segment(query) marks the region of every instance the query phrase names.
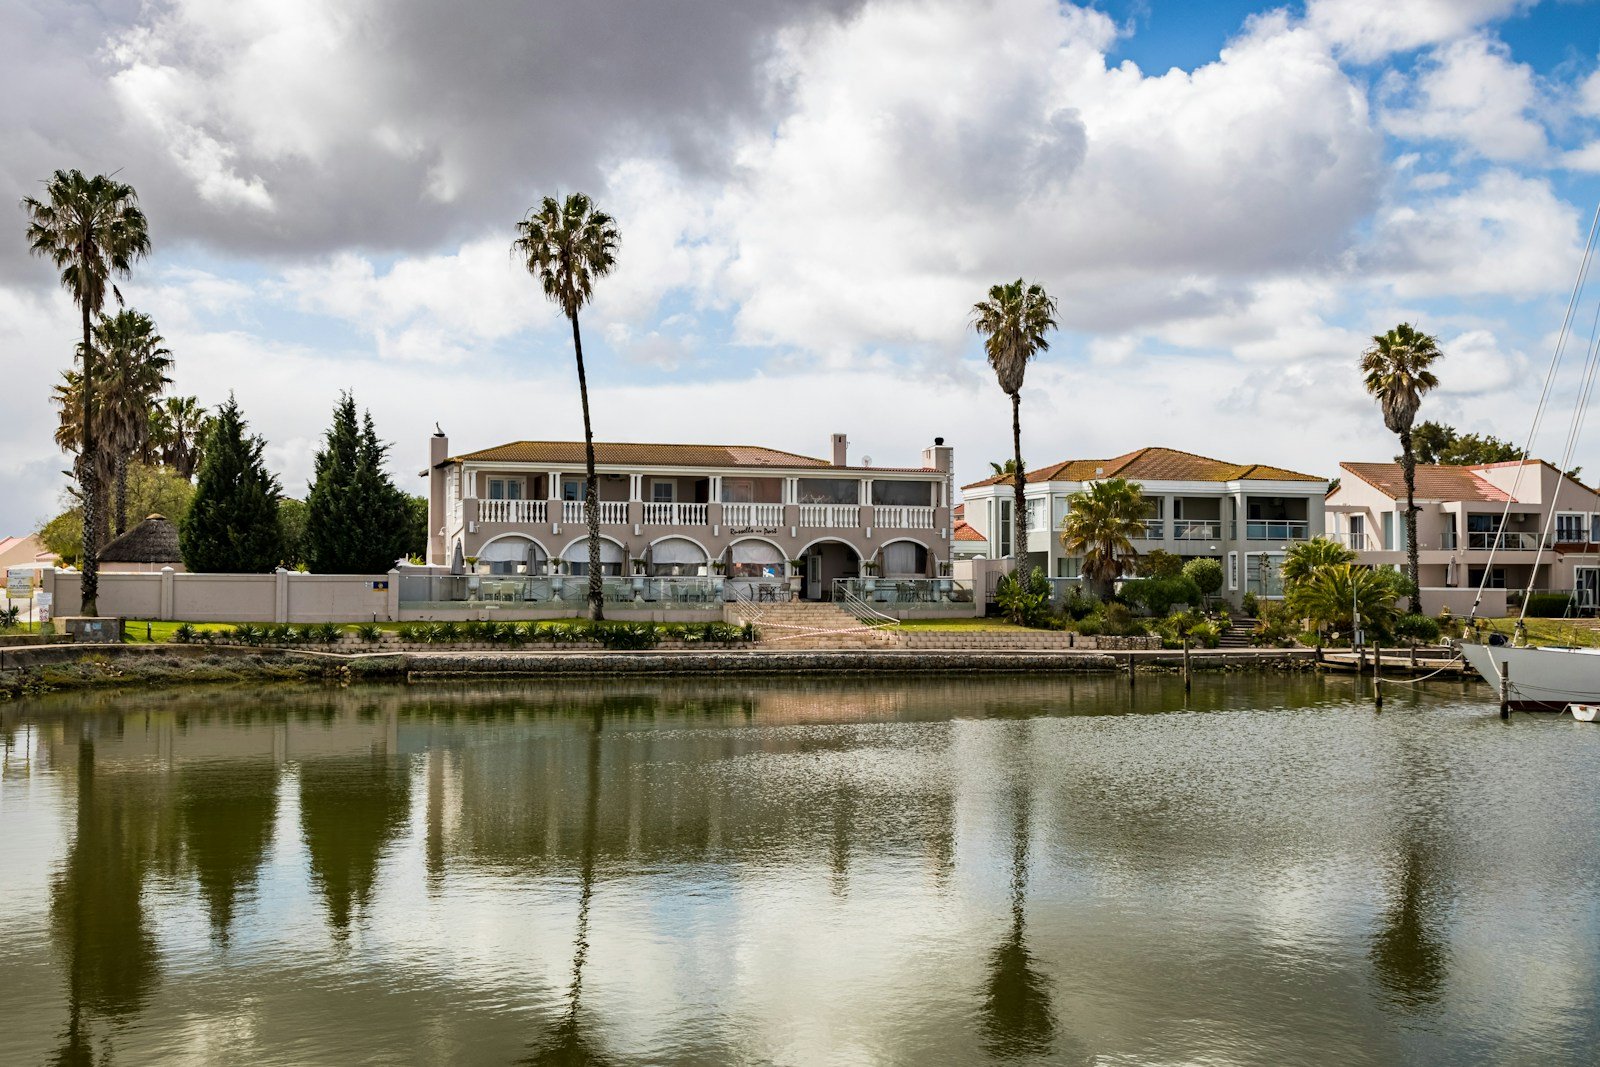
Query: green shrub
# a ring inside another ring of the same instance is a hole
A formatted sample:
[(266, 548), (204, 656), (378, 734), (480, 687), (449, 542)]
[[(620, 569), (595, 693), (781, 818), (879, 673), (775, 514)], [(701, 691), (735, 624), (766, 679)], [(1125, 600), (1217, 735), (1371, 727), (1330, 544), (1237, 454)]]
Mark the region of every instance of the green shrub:
[(1074, 620), (1083, 619), (1095, 613), (1100, 608), (1100, 602), (1081, 587), (1071, 588), (1067, 595), (1062, 599), (1060, 610), (1065, 617)]
[(1243, 613), (1251, 618), (1255, 618), (1259, 616), (1259, 603), (1256, 595), (1252, 592), (1247, 592), (1242, 596), (1241, 605)]
[(1221, 632), (1217, 625), (1209, 621), (1201, 621), (1190, 627), (1187, 634), (1192, 645), (1208, 648), (1217, 648), (1220, 642)]
[(192, 624), (185, 622), (174, 629), (172, 640), (177, 643), (184, 644), (194, 643), (197, 639), (197, 630)]
[(503, 641), (513, 647), (522, 647), (532, 636), (537, 627), (535, 623), (522, 624), (516, 623), (506, 623), (504, 629)]
[(401, 641), (408, 644), (419, 643), (426, 639), (426, 629), (409, 623), (398, 628), (397, 633)]
[(1257, 627), (1251, 636), (1252, 645), (1264, 647), (1289, 647), (1295, 645), (1301, 633), (1303, 620), (1296, 616), (1282, 601), (1266, 601), (1257, 604)]
[(317, 639), (317, 626), (314, 624), (304, 624), (296, 628), (296, 640), (301, 643), (314, 643)]
[(329, 622), (316, 625), (314, 629), (315, 639), (324, 645), (331, 645), (337, 642), (342, 635), (342, 628), (336, 624)]
[(1437, 642), (1441, 635), (1440, 625), (1433, 618), (1420, 614), (1407, 614), (1396, 619), (1392, 627), (1395, 637), (1413, 643), (1431, 644)]
[(1570, 595), (1563, 593), (1533, 593), (1526, 598), (1525, 612), (1527, 616), (1541, 618), (1559, 618), (1567, 615), (1571, 600)]
[(575, 643), (589, 639), (588, 628), (579, 624), (564, 622), (558, 622), (542, 629), (544, 634), (552, 644)]
[(1131, 610), (1126, 604), (1111, 602), (1106, 604), (1101, 614), (1103, 631), (1108, 636), (1133, 636), (1145, 633), (1146, 629), (1139, 621), (1135, 619)]
[(374, 622), (360, 623), (356, 628), (356, 633), (362, 641), (369, 643), (375, 643), (381, 640), (382, 634), (382, 628)]
[(660, 636), (658, 628), (654, 623), (594, 623), (589, 628), (590, 635), (608, 650), (636, 650), (652, 648), (659, 644)]
[(1100, 615), (1095, 614), (1087, 616), (1076, 621), (1074, 628), (1078, 633), (1087, 636), (1097, 636), (1103, 632), (1103, 621)]
[(476, 642), (482, 638), (484, 623), (474, 620), (469, 620), (460, 625), (459, 630), (462, 639), (469, 642)]
[(1167, 616), (1176, 605), (1183, 604), (1198, 607), (1201, 602), (1201, 594), (1195, 583), (1187, 577), (1180, 574), (1174, 577), (1139, 578), (1123, 582), (1119, 591), (1120, 599), (1143, 608), (1150, 614), (1159, 617)]
[(428, 628), (427, 639), (430, 644), (440, 644), (451, 643), (459, 639), (460, 631), (458, 624), (453, 621), (447, 621), (434, 624)]
[(0, 628), (11, 628), (16, 626), (20, 617), (21, 609), (19, 605), (12, 604), (0, 609)]
[(1050, 583), (1043, 570), (1037, 567), (1001, 576), (996, 585), (994, 602), (1004, 615), (1014, 623), (1026, 626), (1039, 626), (1049, 619)]
[(1136, 558), (1135, 563), (1135, 573), (1139, 578), (1162, 579), (1176, 578), (1183, 572), (1184, 564), (1182, 557), (1161, 549), (1154, 549)]
[(250, 646), (259, 645), (264, 635), (264, 631), (249, 623), (242, 623), (232, 628), (229, 634), (230, 639), (235, 643)]

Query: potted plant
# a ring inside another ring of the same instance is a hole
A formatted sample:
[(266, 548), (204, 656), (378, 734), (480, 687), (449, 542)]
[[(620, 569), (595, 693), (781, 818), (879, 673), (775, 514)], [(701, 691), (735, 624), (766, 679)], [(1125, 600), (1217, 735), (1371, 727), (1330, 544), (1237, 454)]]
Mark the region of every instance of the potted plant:
[(560, 599), (560, 595), (564, 585), (565, 561), (560, 557), (554, 557), (549, 560), (552, 594), (556, 599)]
[(469, 592), (469, 599), (476, 599), (481, 582), (477, 569), (479, 557), (475, 555), (464, 556), (468, 575), (467, 585)]
[(791, 593), (797, 596), (800, 594), (802, 585), (805, 575), (806, 564), (804, 559), (790, 559), (788, 563), (789, 570), (788, 583)]

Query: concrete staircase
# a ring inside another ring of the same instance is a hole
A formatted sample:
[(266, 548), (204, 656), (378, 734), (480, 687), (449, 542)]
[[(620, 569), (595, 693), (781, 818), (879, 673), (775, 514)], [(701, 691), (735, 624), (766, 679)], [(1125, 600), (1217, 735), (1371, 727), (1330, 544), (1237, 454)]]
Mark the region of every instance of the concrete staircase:
[(1219, 635), (1219, 648), (1247, 648), (1252, 646), (1252, 637), (1256, 628), (1256, 621), (1246, 615), (1230, 615), (1230, 626)]
[(770, 650), (802, 650), (860, 648), (878, 649), (900, 647), (901, 635), (892, 628), (867, 628), (840, 606), (832, 603), (801, 601), (790, 601), (773, 604), (730, 605), (727, 610), (730, 620), (742, 623), (753, 622), (758, 629), (760, 645)]

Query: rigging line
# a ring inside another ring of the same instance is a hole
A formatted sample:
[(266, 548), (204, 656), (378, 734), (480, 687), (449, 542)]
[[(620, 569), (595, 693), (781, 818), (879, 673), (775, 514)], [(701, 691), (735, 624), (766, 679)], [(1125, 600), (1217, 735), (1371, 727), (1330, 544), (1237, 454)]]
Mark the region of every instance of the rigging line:
[(1594, 386), (1600, 351), (1596, 343), (1600, 336), (1600, 302), (1597, 302), (1595, 315), (1586, 347), (1585, 361), (1579, 384), (1579, 389), (1557, 473), (1556, 489), (1552, 494), (1544, 526), (1536, 548), (1536, 553), (1519, 613), (1519, 620), (1526, 618), (1527, 600), (1533, 591), (1545, 546), (1549, 542), (1557, 513), (1560, 494), (1566, 480), (1565, 471), (1569, 470)]
[(1570, 325), (1580, 300), (1593, 256), (1597, 233), (1600, 229), (1600, 203), (1597, 204), (1580, 266), (1547, 371), (1543, 387), (1517, 470), (1501, 516), (1500, 529), (1490, 538), (1490, 550), (1468, 619), (1475, 618), (1481, 604), (1483, 593), (1492, 574), (1492, 566), (1503, 536), (1504, 528), (1521, 481), (1538, 429), (1570, 331)]
[(1410, 679), (1383, 678), (1385, 684), (1410, 685), (1416, 685), (1440, 674), (1457, 664), (1463, 662), (1464, 658), (1458, 653), (1455, 657), (1447, 661), (1436, 670), (1425, 675)]

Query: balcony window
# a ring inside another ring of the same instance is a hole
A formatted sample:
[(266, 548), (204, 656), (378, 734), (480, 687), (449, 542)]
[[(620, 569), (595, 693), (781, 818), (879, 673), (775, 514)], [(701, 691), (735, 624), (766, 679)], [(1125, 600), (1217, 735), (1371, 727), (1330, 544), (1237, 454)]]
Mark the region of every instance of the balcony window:
[(492, 500), (522, 500), (524, 484), (522, 479), (489, 478), (488, 483), (488, 498)]
[(658, 481), (652, 481), (651, 492), (651, 503), (675, 503), (675, 483), (668, 481)]
[(1581, 543), (1587, 541), (1587, 515), (1579, 513), (1558, 513), (1555, 517), (1555, 540), (1560, 543)]
[(932, 505), (933, 497), (933, 483), (920, 481), (895, 481), (875, 480), (872, 486), (872, 505), (927, 507)]
[(576, 501), (584, 499), (585, 491), (585, 479), (563, 479), (561, 483), (562, 493), (561, 499), (565, 501)]
[(851, 479), (802, 478), (798, 482), (797, 489), (798, 495), (797, 502), (803, 504), (859, 504), (861, 494), (859, 481)]

